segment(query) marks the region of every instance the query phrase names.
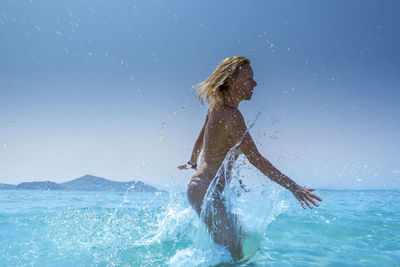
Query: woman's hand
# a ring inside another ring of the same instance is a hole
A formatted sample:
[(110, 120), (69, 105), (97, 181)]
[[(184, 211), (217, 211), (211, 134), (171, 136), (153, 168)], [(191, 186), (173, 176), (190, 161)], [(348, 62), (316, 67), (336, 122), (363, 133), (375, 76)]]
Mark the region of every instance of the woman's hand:
[(188, 166), (188, 165), (192, 166), (189, 168), (196, 170), (197, 170), (197, 164), (191, 164), (190, 161), (186, 164), (185, 164), (178, 166), (178, 169), (183, 170), (189, 169)]
[(187, 165), (188, 164), (185, 164), (178, 166), (179, 171), (180, 170), (184, 170), (189, 169)]
[(293, 187), (290, 191), (293, 193), (296, 198), (301, 204), (304, 209), (306, 209), (304, 203), (311, 209), (313, 208), (310, 202), (316, 206), (318, 207), (319, 206), (317, 202), (315, 200), (321, 201), (323, 200), (316, 195), (312, 193), (315, 189), (307, 188), (296, 184)]

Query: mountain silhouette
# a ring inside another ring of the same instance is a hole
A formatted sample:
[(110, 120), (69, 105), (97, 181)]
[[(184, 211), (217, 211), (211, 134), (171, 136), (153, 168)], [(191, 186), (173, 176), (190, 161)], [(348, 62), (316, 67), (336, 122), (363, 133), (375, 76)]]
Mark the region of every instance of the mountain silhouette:
[(70, 181), (62, 183), (57, 183), (49, 181), (45, 181), (25, 182), (15, 185), (7, 184), (0, 184), (0, 189), (32, 190), (56, 190), (79, 191), (119, 191), (150, 192), (154, 192), (161, 191), (156, 188), (152, 186), (146, 184), (140, 181), (136, 181), (122, 182), (112, 181), (104, 178), (91, 175), (88, 174)]

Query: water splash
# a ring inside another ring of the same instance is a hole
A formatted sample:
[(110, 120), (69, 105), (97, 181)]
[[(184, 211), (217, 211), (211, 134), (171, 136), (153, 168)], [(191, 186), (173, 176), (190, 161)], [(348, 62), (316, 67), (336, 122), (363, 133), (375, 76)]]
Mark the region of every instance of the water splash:
[[(169, 215), (161, 225), (168, 228), (172, 225), (177, 225), (171, 236), (171, 229), (163, 228), (157, 238), (168, 236), (172, 239), (179, 239), (175, 232), (193, 231), (189, 234), (185, 234), (188, 244), (187, 248), (178, 250), (168, 263), (172, 266), (182, 266), (186, 265), (197, 266), (207, 266), (229, 261), (233, 258), (224, 246), (216, 244), (211, 237), (212, 233), (220, 231), (223, 238), (230, 235), (238, 237), (235, 242), (242, 246), (244, 255), (254, 254), (264, 239), (267, 226), (285, 207), (280, 188), (267, 179), (260, 181), (256, 179), (260, 177), (248, 177), (241, 175), (241, 169), (250, 163), (242, 161), (236, 164), (236, 152), (244, 137), (255, 124), (261, 113), (258, 113), (253, 123), (251, 123), (240, 141), (228, 152), (215, 177), (212, 181), (204, 198), (200, 217), (199, 219), (192, 209), (180, 210), (176, 206), (169, 211)], [(246, 180), (246, 188), (242, 185), (242, 180)], [(186, 226), (177, 226), (181, 223)], [(254, 178), (258, 181), (250, 181)], [(208, 229), (205, 224), (209, 225)], [(220, 225), (224, 225), (225, 229)]]

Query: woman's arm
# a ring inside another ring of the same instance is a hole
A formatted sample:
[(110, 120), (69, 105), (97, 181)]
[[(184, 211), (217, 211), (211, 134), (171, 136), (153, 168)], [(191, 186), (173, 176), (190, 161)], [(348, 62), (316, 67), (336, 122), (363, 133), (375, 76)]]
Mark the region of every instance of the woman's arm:
[(319, 205), (313, 200), (315, 199), (321, 201), (319, 197), (311, 193), (315, 189), (308, 189), (304, 187), (299, 186), (291, 179), (276, 168), (266, 159), (260, 154), (251, 136), (247, 130), (243, 117), (238, 110), (232, 110), (231, 122), (232, 128), (232, 136), (236, 143), (241, 141), (239, 148), (247, 158), (251, 164), (261, 171), (265, 175), (278, 184), (287, 189), (291, 191), (299, 201), (305, 209), (304, 203), (311, 208), (310, 202), (317, 206)]
[[(200, 153), (203, 147), (204, 132), (208, 121), (208, 112), (206, 118), (206, 119), (204, 124), (194, 145), (190, 159), (188, 163), (193, 166), (197, 166), (197, 160)], [(187, 164), (183, 164), (183, 165), (178, 166), (179, 169), (187, 169)]]
[(198, 157), (203, 147), (203, 143), (205, 127), (207, 122), (207, 118), (206, 121), (203, 126), (195, 143), (193, 148), (191, 156), (189, 162), (192, 165), (196, 165)]

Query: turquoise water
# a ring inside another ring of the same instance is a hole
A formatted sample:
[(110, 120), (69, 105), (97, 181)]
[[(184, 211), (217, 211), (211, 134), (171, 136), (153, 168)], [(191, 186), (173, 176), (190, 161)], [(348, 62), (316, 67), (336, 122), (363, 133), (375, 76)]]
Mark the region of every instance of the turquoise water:
[[(30, 191), (0, 190), (0, 266), (143, 266), (207, 266), (229, 261), (229, 254), (222, 248), (213, 243), (196, 215), (189, 206), (184, 193), (138, 193)], [(242, 266), (400, 266), (400, 191), (338, 191), (320, 190), (316, 193), (324, 200), (319, 208), (304, 211), (289, 193), (280, 191), (258, 192), (260, 199), (255, 200), (251, 192), (238, 197), (237, 202), (247, 205), (244, 222), (248, 230), (258, 234), (261, 250), (251, 259)], [(235, 208), (240, 214), (240, 205)]]

